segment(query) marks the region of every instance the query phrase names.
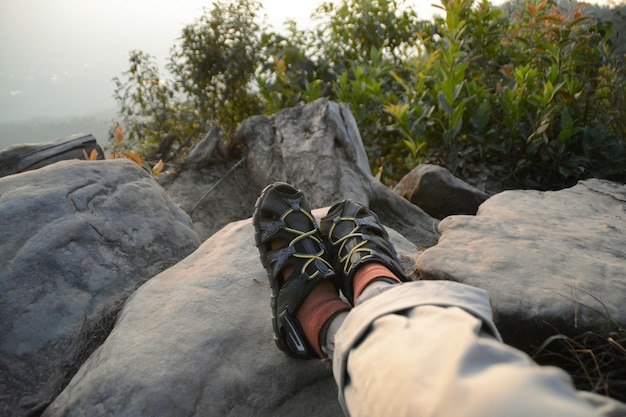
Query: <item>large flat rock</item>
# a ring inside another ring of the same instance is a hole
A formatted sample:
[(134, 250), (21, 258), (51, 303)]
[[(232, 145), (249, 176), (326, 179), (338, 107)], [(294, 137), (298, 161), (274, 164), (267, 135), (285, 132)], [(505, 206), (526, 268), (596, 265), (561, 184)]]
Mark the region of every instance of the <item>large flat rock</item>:
[[(206, 241), (189, 257), (142, 285), (126, 304), (113, 331), (102, 346), (89, 358), (65, 390), (45, 412), (43, 416), (168, 416), (175, 417), (187, 415), (216, 416), (331, 416), (338, 417), (343, 415), (336, 398), (337, 391), (330, 368), (320, 360), (304, 361), (290, 358), (277, 349), (272, 339), (269, 283), (254, 244), (254, 229), (249, 219), (229, 224)], [(391, 230), (391, 236), (407, 266), (415, 263), (416, 247)], [(319, 210), (316, 215), (325, 214), (327, 210)]]
[(454, 216), (444, 219), (439, 226), (441, 237), (437, 245), (427, 250), (419, 257), (417, 267), (425, 279), (443, 279), (461, 282), (488, 290), (492, 298), (497, 323), (505, 340), (524, 349), (539, 345), (550, 335), (561, 333), (572, 336), (580, 334), (586, 330), (597, 330), (626, 325), (626, 207), (626, 185), (599, 180), (586, 180), (571, 188), (554, 192), (522, 191), (507, 191), (496, 195), (481, 205), (477, 216)]

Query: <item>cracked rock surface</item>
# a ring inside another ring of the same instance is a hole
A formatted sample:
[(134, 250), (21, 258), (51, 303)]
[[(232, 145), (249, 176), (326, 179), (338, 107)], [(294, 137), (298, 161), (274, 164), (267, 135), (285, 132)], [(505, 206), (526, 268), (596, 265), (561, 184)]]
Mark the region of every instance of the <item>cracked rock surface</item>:
[(107, 322), (111, 325), (125, 298), (142, 283), (186, 256), (200, 244), (186, 214), (176, 206), (159, 185), (144, 171), (128, 160), (112, 161), (65, 161), (37, 170), (0, 178), (0, 349), (0, 390), (2, 397), (0, 414), (4, 416), (36, 414), (55, 397), (86, 355), (95, 348), (95, 341), (109, 330), (102, 328)]

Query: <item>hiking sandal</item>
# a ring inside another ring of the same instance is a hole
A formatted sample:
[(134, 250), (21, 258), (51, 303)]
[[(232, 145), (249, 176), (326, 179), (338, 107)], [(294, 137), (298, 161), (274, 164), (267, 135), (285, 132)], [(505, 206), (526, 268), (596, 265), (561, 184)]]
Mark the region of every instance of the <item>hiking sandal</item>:
[(380, 263), (389, 269), (403, 282), (409, 281), (397, 257), (396, 252), (390, 240), (387, 232), (376, 214), (361, 204), (351, 200), (345, 200), (329, 208), (329, 213), (320, 221), (320, 229), (328, 250), (331, 262), (337, 275), (336, 284), (350, 303), (354, 303), (354, 296), (353, 279), (356, 271), (359, 267), (368, 263)]
[[(256, 201), (253, 222), (255, 229), (255, 241), (260, 253), (260, 259), (267, 272), (271, 288), (271, 302), (274, 339), (279, 349), (294, 357), (305, 359), (319, 358), (317, 354), (306, 338), (296, 317), (297, 312), (306, 298), (317, 284), (324, 279), (333, 279), (334, 272), (329, 262), (325, 260), (325, 248), (316, 221), (310, 211), (310, 205), (301, 191), (285, 183), (275, 183), (266, 187)], [(287, 246), (277, 249), (272, 249), (271, 242), (277, 239), (283, 240)], [(283, 279), (283, 270), (292, 266), (292, 271), (287, 279)]]

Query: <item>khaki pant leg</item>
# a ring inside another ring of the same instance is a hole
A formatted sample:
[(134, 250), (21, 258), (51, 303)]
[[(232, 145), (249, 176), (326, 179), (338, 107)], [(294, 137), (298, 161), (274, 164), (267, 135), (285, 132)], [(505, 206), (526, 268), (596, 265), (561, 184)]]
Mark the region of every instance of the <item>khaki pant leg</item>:
[(428, 281), (401, 285), (367, 301), (352, 311), (337, 334), (333, 370), (338, 384), (340, 401), (347, 414), (353, 417), (366, 416), (438, 416), (445, 417), (558, 416), (585, 417), (626, 413), (626, 408), (620, 409), (621, 403), (601, 400), (605, 414), (600, 413), (600, 404), (593, 404), (578, 394), (566, 373), (554, 367), (539, 367), (526, 354), (502, 343), (493, 323), (486, 293), (471, 287), (449, 282)]

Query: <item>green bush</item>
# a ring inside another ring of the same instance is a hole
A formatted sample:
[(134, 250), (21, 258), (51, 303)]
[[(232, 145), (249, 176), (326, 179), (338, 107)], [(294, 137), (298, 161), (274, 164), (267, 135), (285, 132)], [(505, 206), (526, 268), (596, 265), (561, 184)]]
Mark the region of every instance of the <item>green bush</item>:
[(269, 35), (265, 51), (269, 64), (264, 65), (262, 71), (261, 93), (268, 104), (268, 112), (277, 111), (282, 103), (293, 105), (311, 101), (321, 96), (349, 104), (360, 128), (363, 141), (374, 171), (384, 170), (388, 176), (394, 174), (401, 175), (393, 169), (404, 164), (397, 160), (402, 144), (391, 127), (394, 119), (382, 109), (385, 104), (397, 100), (402, 90), (390, 74), (406, 72), (402, 65), (406, 47), (412, 44), (420, 24), (416, 14), (406, 7), (402, 0), (347, 0), (340, 3), (323, 3), (313, 16), (319, 23), (318, 28), (310, 32), (298, 30), (294, 25), (290, 25), (288, 38), (274, 34)]
[[(116, 86), (114, 96), (120, 105), (119, 114), (126, 131), (126, 139), (123, 144), (125, 151), (134, 150), (143, 155), (151, 155), (155, 153), (163, 138), (163, 135), (179, 129), (179, 122), (172, 117), (176, 114), (173, 99), (173, 90), (165, 83), (161, 82), (159, 71), (153, 57), (141, 51), (135, 50), (130, 53), (130, 68), (123, 74), (123, 78), (116, 77), (114, 81)], [(119, 145), (111, 132), (112, 146)]]
[[(403, 135), (418, 144), (423, 156), (446, 166), (460, 176), (476, 176), (475, 170), (488, 171), (494, 177), (504, 177), (519, 186), (559, 187), (590, 175), (625, 180), (623, 85), (619, 80), (625, 73), (607, 59), (603, 35), (596, 30), (596, 22), (577, 5), (563, 11), (550, 1), (520, 3), (507, 15), (501, 10), (493, 9), (486, 0), (473, 8), (470, 0), (443, 0), (446, 18), (435, 21), (429, 37), (423, 39), (424, 51), (419, 60), (411, 60), (413, 71), (409, 78), (402, 81), (407, 90), (400, 105), (386, 106)], [(425, 108), (429, 117), (423, 120)]]
[(315, 42), (310, 33), (299, 31), (294, 21), (288, 22), (286, 35), (273, 32), (264, 35), (262, 41), (264, 59), (257, 74), (257, 81), (266, 112), (273, 113), (281, 109), (313, 101), (322, 96), (328, 96), (330, 89), (335, 80), (329, 73), (328, 61), (314, 58)]
[(192, 104), (196, 117), (196, 123), (203, 128), (214, 123), (231, 129), (243, 120), (261, 111), (257, 96), (250, 87), (254, 79), (254, 74), (261, 59), (261, 28), (256, 22), (256, 12), (261, 6), (256, 0), (240, 0), (236, 2), (213, 2), (213, 9), (207, 10), (195, 23), (184, 28), (178, 45), (173, 49), (168, 68), (175, 77), (174, 88), (184, 99)]
[(345, 0), (337, 4), (325, 3), (313, 15), (320, 25), (312, 31), (302, 31), (289, 21), (286, 33), (268, 32), (256, 22), (259, 3), (248, 0), (234, 4), (217, 2), (194, 24), (186, 27), (167, 67), (175, 78), (170, 82), (158, 82), (158, 73), (151, 57), (138, 51), (131, 54), (131, 68), (117, 84), (116, 96), (121, 105), (122, 122), (131, 142), (146, 155), (163, 145), (163, 135), (177, 138), (173, 146), (182, 149), (217, 123), (226, 132), (234, 132), (238, 123), (253, 114), (268, 113), (324, 97), (349, 104), (359, 126), (373, 171), (387, 182), (394, 182), (420, 162), (443, 164), (458, 176), (476, 181), (497, 180), (506, 185), (541, 188), (558, 188), (591, 176), (626, 181), (626, 156), (624, 149), (626, 134), (626, 67), (623, 56), (616, 54), (616, 36), (609, 31), (613, 23), (596, 18), (574, 2), (519, 0), (494, 9), (487, 0), (441, 0), (445, 18), (422, 20), (400, 0)]
[(261, 28), (256, 21), (260, 4), (253, 0), (241, 0), (237, 2), (214, 1), (212, 9), (205, 9), (204, 14), (193, 24), (186, 26), (183, 30), (178, 44), (172, 50), (167, 68), (174, 76), (174, 80), (162, 80), (153, 57), (141, 51), (132, 51), (130, 57), (130, 69), (124, 73), (122, 78), (115, 78), (116, 88), (114, 96), (120, 105), (119, 114), (127, 135), (126, 144), (136, 150), (142, 157), (150, 159), (173, 159), (216, 125), (221, 127), (227, 139), (233, 134), (238, 123), (252, 115), (262, 113), (261, 98), (252, 88), (261, 57)]

